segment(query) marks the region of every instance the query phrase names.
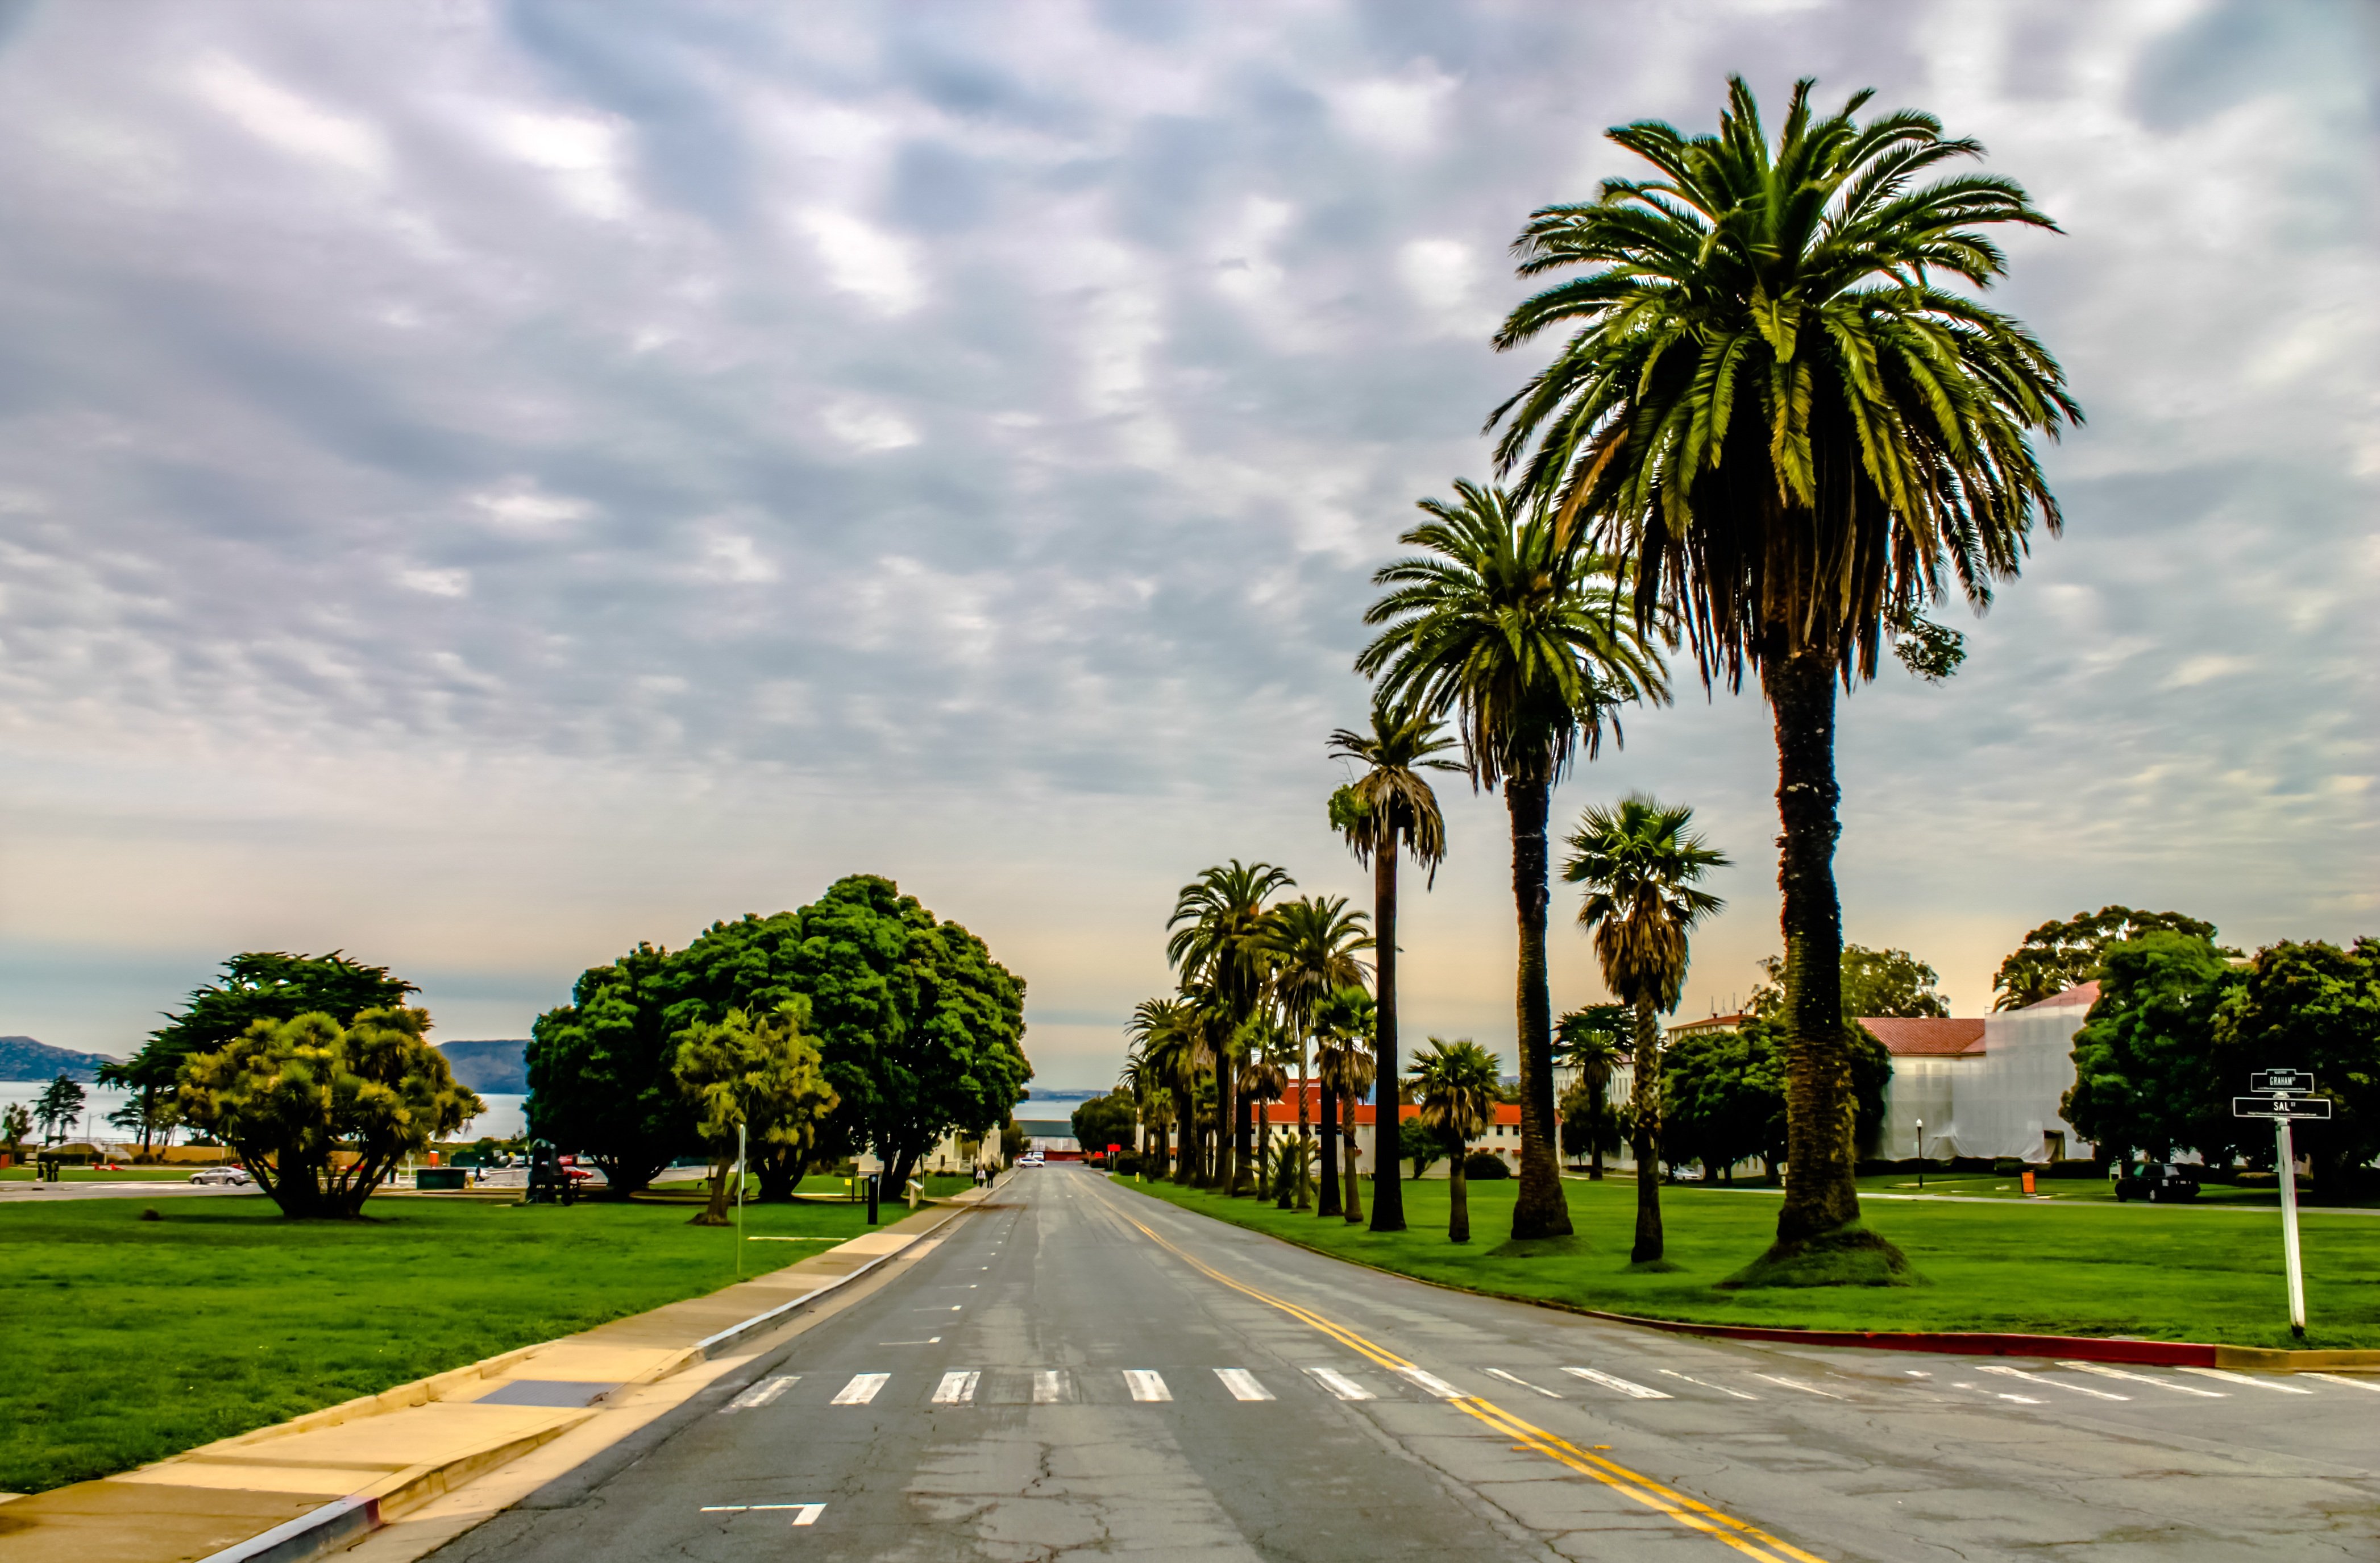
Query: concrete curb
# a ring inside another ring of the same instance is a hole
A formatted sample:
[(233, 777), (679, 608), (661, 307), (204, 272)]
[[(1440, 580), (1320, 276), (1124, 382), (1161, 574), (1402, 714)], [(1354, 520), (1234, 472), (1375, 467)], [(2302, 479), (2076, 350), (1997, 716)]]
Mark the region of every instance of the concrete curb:
[(200, 1563), (301, 1563), (340, 1545), (358, 1539), (379, 1528), (382, 1522), (378, 1498), (340, 1498), (257, 1536), (205, 1557)]
[[(1660, 1332), (1803, 1345), (1985, 1356), (2019, 1356), (2144, 1365), (2200, 1366), (2274, 1372), (2354, 1371), (2380, 1373), (2380, 1349), (2298, 1350), (2140, 1339), (1975, 1332), (1831, 1331), (1669, 1320), (1597, 1310), (1564, 1301), (1448, 1283), (1398, 1270), (1261, 1229), (1205, 1216), (1224, 1225), (1335, 1260), (1451, 1292), (1487, 1297)], [(1156, 1195), (1142, 1195), (1190, 1215), (1206, 1214)]]
[(689, 1349), (689, 1361), (708, 1360), (747, 1337), (760, 1330), (803, 1306), (857, 1279), (889, 1261), (901, 1256), (975, 1206), (965, 1205), (950, 1209), (942, 1220), (920, 1231), (912, 1241), (902, 1248), (878, 1256), (845, 1275), (832, 1278), (803, 1295), (732, 1325), (695, 1343)]

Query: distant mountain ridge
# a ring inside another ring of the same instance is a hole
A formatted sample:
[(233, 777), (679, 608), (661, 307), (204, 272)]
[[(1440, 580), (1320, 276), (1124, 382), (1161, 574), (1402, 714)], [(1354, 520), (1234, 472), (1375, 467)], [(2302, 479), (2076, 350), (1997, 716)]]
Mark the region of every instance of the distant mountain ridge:
[(524, 1094), (528, 1093), (525, 1055), (528, 1039), (457, 1040), (435, 1044), (447, 1059), (458, 1083), (474, 1092), (499, 1094)]
[(79, 1052), (52, 1046), (27, 1035), (0, 1036), (0, 1081), (48, 1082), (63, 1072), (77, 1082), (91, 1083), (98, 1067), (121, 1061), (109, 1055)]

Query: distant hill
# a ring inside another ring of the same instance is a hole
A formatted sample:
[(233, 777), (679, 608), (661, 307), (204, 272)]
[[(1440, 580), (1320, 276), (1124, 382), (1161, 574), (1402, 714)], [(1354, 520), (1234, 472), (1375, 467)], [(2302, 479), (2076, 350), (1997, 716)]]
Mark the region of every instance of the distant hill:
[(0, 1081), (23, 1082), (53, 1081), (61, 1071), (78, 1082), (91, 1083), (99, 1066), (120, 1061), (111, 1056), (71, 1051), (45, 1044), (29, 1036), (0, 1036)]
[(525, 1061), (526, 1038), (506, 1040), (459, 1040), (437, 1044), (460, 1084), (477, 1093), (502, 1094), (524, 1094), (528, 1092)]

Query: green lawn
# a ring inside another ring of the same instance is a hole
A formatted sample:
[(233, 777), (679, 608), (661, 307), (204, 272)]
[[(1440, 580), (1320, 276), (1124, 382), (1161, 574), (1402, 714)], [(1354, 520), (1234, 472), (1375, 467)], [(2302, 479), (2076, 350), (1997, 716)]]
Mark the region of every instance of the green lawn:
[[(2288, 1333), (2277, 1215), (2172, 1206), (1871, 1202), (1867, 1223), (1900, 1247), (1929, 1283), (1921, 1287), (1722, 1292), (1712, 1286), (1760, 1253), (1771, 1239), (1777, 1197), (1671, 1185), (1661, 1195), (1670, 1273), (1628, 1268), (1635, 1185), (1622, 1180), (1564, 1182), (1577, 1237), (1540, 1244), (1507, 1241), (1515, 1181), (1471, 1184), (1472, 1243), (1459, 1248), (1445, 1241), (1449, 1184), (1434, 1179), (1404, 1184), (1409, 1231), (1392, 1235), (1160, 1183), (1137, 1187), (1185, 1207), (1339, 1256), (1445, 1284), (1600, 1310), (1682, 1320), (1828, 1329), (1957, 1330), (2143, 1337), (2256, 1346), (2295, 1345)], [(2380, 1348), (2380, 1217), (2313, 1212), (2302, 1217), (2311, 1348)]]
[[(58, 1182), (95, 1182), (154, 1181), (187, 1182), (197, 1167), (186, 1166), (179, 1167), (126, 1167), (116, 1172), (87, 1167), (63, 1167)], [(32, 1181), (38, 1170), (30, 1165), (0, 1168), (0, 1182)]]
[[(0, 1491), (34, 1491), (100, 1475), (507, 1350), (716, 1288), (735, 1279), (734, 1232), (686, 1224), (696, 1200), (530, 1207), (432, 1196), (374, 1199), (363, 1223), (287, 1223), (264, 1198), (157, 1201), (161, 1220), (144, 1221), (135, 1199), (0, 1204)], [(748, 1233), (848, 1237), (866, 1229), (864, 1205), (748, 1206)], [(747, 1245), (746, 1275), (792, 1263), (829, 1245), (771, 1242)]]

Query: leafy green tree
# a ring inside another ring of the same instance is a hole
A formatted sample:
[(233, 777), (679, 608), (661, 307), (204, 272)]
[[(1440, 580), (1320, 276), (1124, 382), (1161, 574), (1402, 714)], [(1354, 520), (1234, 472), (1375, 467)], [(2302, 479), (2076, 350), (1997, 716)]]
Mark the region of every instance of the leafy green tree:
[(2156, 929), (2105, 946), (2099, 957), (2099, 993), (2070, 1048), (2077, 1078), (2061, 1101), (2061, 1117), (2104, 1154), (2121, 1159), (2137, 1151), (2162, 1162), (2179, 1149), (2228, 1141), (2228, 1127), (2216, 1121), (2217, 1109), (2228, 1119), (2229, 1092), (2221, 1092), (2213, 1068), (2216, 1011), (2237, 977), (2209, 937)]
[(33, 1117), (23, 1103), (11, 1103), (0, 1109), (0, 1141), (13, 1155), (20, 1152), (23, 1140), (33, 1130)]
[(1595, 756), (1608, 727), (1618, 742), (1617, 707), (1631, 701), (1667, 699), (1666, 677), (1648, 627), (1617, 612), (1625, 570), (1617, 562), (1581, 547), (1554, 516), (1503, 491), (1458, 481), (1456, 501), (1421, 500), (1429, 520), (1402, 535), (1402, 543), (1423, 551), (1378, 570), (1374, 583), (1391, 588), (1365, 616), (1381, 632), (1358, 654), (1356, 669), (1377, 679), (1378, 700), (1436, 718), (1454, 714), (1474, 788), (1502, 787), (1510, 822), (1517, 933), (1516, 1015), (1523, 1093), (1521, 1165), (1512, 1230), (1516, 1239), (1564, 1235), (1572, 1230), (1556, 1154), (1550, 1003), (1546, 967), (1547, 834), (1551, 793), (1578, 751)]
[(1446, 1142), (1440, 1131), (1417, 1117), (1401, 1119), (1398, 1135), (1399, 1156), (1414, 1165), (1413, 1177), (1416, 1181), (1426, 1176), (1428, 1167), (1447, 1154)]
[(1632, 794), (1614, 808), (1590, 807), (1569, 839), (1572, 853), (1563, 878), (1586, 888), (1578, 920), (1590, 930), (1607, 989), (1633, 1010), (1635, 1036), (1633, 1111), (1638, 1191), (1632, 1264), (1661, 1260), (1664, 1241), (1658, 1202), (1661, 1120), (1659, 1016), (1674, 1010), (1683, 994), (1690, 931), (1697, 922), (1720, 910), (1725, 903), (1697, 885), (1703, 874), (1730, 861), (1691, 829), (1692, 808), (1663, 805), (1646, 794)]
[[(1331, 752), (1365, 767), (1359, 777), (1331, 794), (1330, 820), (1374, 876), (1377, 1124), (1384, 1126), (1394, 1119), (1400, 1065), (1396, 972), (1400, 854), (1408, 853), (1427, 871), (1429, 885), (1445, 852), (1444, 821), (1426, 771), (1459, 771), (1460, 767), (1439, 756), (1456, 747), (1434, 718), (1375, 702), (1368, 732), (1337, 729), (1329, 740)], [(1376, 1181), (1370, 1230), (1388, 1233), (1405, 1229), (1401, 1181), (1392, 1176)], [(1393, 1158), (1383, 1157), (1380, 1164), (1393, 1171)]]
[(1491, 1123), (1500, 1069), (1496, 1056), (1467, 1038), (1451, 1044), (1432, 1036), (1428, 1052), (1417, 1056), (1410, 1070), (1419, 1105), (1418, 1122), (1436, 1136), (1451, 1160), (1450, 1242), (1467, 1243), (1471, 1238), (1467, 1206), (1466, 1147)]
[(477, 1095), (455, 1083), (447, 1060), (423, 1039), (431, 1022), (426, 1009), (399, 1007), (367, 1010), (344, 1026), (330, 1015), (310, 1014), (285, 1020), (259, 1020), (240, 1037), (225, 1046), (194, 1053), (184, 1061), (177, 1094), (183, 1118), (235, 1148), (250, 1175), (289, 1218), (354, 1218), (374, 1189), (406, 1154), (424, 1150), (486, 1109)]
[[(1949, 1001), (1936, 989), (1939, 979), (1934, 969), (1904, 950), (1888, 948), (1879, 950), (1847, 942), (1841, 950), (1840, 977), (1844, 1015), (1853, 1018), (1949, 1017)], [(1774, 955), (1757, 963), (1765, 978), (1745, 1006), (1750, 1013), (1771, 1016), (1782, 1012), (1784, 960)]]
[(735, 1166), (740, 1125), (749, 1167), (759, 1176), (761, 1199), (789, 1200), (807, 1169), (819, 1125), (837, 1105), (834, 1091), (827, 1082), (816, 1043), (805, 1034), (808, 1002), (797, 996), (758, 1017), (737, 1008), (718, 1022), (699, 1021), (679, 1034), (673, 1070), (681, 1091), (694, 1105), (696, 1131), (711, 1151), (710, 1200), (694, 1224), (727, 1225), (731, 1168), (740, 1181), (744, 1169)]
[[(2244, 972), (2236, 972), (2218, 1007), (2213, 1029), (2213, 1093), (2222, 1099), (2244, 1091), (2253, 1071), (2285, 1067), (2311, 1070), (2318, 1092), (2332, 1101), (2332, 1117), (2294, 1125), (2293, 1143), (2314, 1163), (2318, 1188), (2329, 1198), (2356, 1179), (2370, 1180), (2370, 1164), (2380, 1155), (2380, 940), (2366, 937), (2344, 948), (2324, 942), (2282, 942), (2260, 950)], [(2264, 1152), (2271, 1143), (2268, 1125), (2235, 1119), (2223, 1122), (2241, 1147)]]
[(1609, 1099), (1610, 1081), (1632, 1046), (1633, 1018), (1625, 1005), (1595, 1005), (1569, 1012), (1556, 1024), (1555, 1039), (1559, 1054), (1581, 1073), (1562, 1096), (1562, 1149), (1570, 1158), (1588, 1157), (1590, 1180), (1602, 1180), (1604, 1155), (1619, 1149), (1618, 1117)]
[(1689, 1032), (1671, 1040), (1663, 1057), (1662, 1105), (1665, 1151), (1672, 1162), (1697, 1161), (1712, 1177), (1721, 1176), (1737, 1163), (1757, 1155), (1772, 1165), (1784, 1155), (1786, 1105), (1783, 1061), (1769, 1024), (1736, 1030)]
[(694, 1108), (675, 1081), (676, 1034), (700, 1016), (674, 1025), (669, 1013), (672, 957), (664, 950), (642, 942), (615, 962), (585, 971), (574, 986), (572, 1002), (539, 1016), (524, 1055), (530, 1093), (525, 1109), (531, 1134), (588, 1157), (602, 1170), (610, 1196), (624, 1199), (645, 1187), (676, 1157), (699, 1148)]
[(43, 1090), (34, 1104), (34, 1116), (42, 1127), (44, 1144), (61, 1141), (71, 1134), (80, 1118), (86, 1097), (82, 1087), (61, 1071)]
[[(1302, 898), (1282, 903), (1270, 913), (1260, 938), (1269, 972), (1269, 995), (1294, 1030), (1297, 1052), (1298, 1132), (1302, 1141), (1310, 1138), (1306, 1049), (1322, 1006), (1339, 990), (1361, 983), (1371, 971), (1360, 959), (1361, 952), (1375, 947), (1375, 939), (1366, 933), (1364, 914), (1348, 910), (1344, 898)], [(1331, 1181), (1324, 1181), (1318, 1215), (1336, 1214), (1338, 1206)], [(1301, 1182), (1295, 1208), (1307, 1208), (1307, 1192)], [(1320, 1162), (1326, 1169), (1332, 1165), (1326, 1147)]]
[(1118, 1090), (1103, 1097), (1091, 1098), (1077, 1106), (1070, 1117), (1074, 1135), (1087, 1154), (1103, 1154), (1111, 1143), (1132, 1147), (1137, 1118), (1130, 1093)]
[(1234, 859), (1228, 867), (1211, 867), (1180, 890), (1169, 923), (1168, 961), (1180, 971), (1183, 983), (1204, 984), (1220, 1012), (1217, 1032), (1208, 1039), (1218, 1094), (1218, 1129), (1228, 1142), (1218, 1146), (1219, 1171), (1227, 1196), (1237, 1196), (1249, 1171), (1244, 1165), (1247, 1151), (1231, 1132), (1235, 1120), (1234, 1085), (1238, 1068), (1233, 1049), (1242, 1027), (1254, 1019), (1268, 994), (1271, 974), (1269, 897), (1295, 884), (1286, 871), (1264, 862), (1244, 865)]
[[(2070, 921), (2046, 922), (2028, 933), (2018, 947), (2001, 963), (1995, 977), (1995, 1010), (2011, 1010), (2037, 1003), (2101, 975), (2104, 953), (2110, 945), (2155, 932), (2168, 932), (2213, 943), (2218, 932), (2214, 924), (2175, 911), (2153, 912), (2109, 905), (2094, 913), (2078, 912)], [(2236, 958), (2240, 951), (2221, 948), (2220, 954)]]
[(1675, 624), (1707, 685), (1756, 672), (1773, 716), (1779, 752), (1782, 908), (1792, 1096), (1791, 1172), (1771, 1258), (1787, 1264), (1808, 1244), (1872, 1251), (1888, 1270), (1901, 1263), (1882, 1239), (1859, 1229), (1852, 1148), (1844, 1133), (1840, 912), (1832, 861), (1839, 827), (1834, 747), (1836, 688), (1873, 678), (1881, 643), (1956, 586), (1981, 607), (1995, 578), (2017, 574), (2036, 515), (2055, 532), (2060, 516), (2030, 440), (2082, 418), (2054, 359), (2019, 323), (1936, 279), (1988, 288), (2006, 261), (1984, 230), (2000, 225), (2055, 230), (2010, 179), (1937, 171), (1982, 151), (1914, 110), (1858, 123), (1864, 92), (1831, 116), (1814, 113), (1803, 80), (1772, 143), (1748, 85), (1735, 78), (1717, 134), (1691, 137), (1654, 121), (1612, 129), (1609, 139), (1652, 164), (1655, 178), (1605, 180), (1595, 201), (1540, 209), (1517, 240), (1524, 276), (1570, 273), (1519, 305), (1496, 337), (1500, 349), (1563, 332), (1555, 359), (1494, 412), (1500, 464), (1603, 549), (1631, 560), (1638, 625)]

